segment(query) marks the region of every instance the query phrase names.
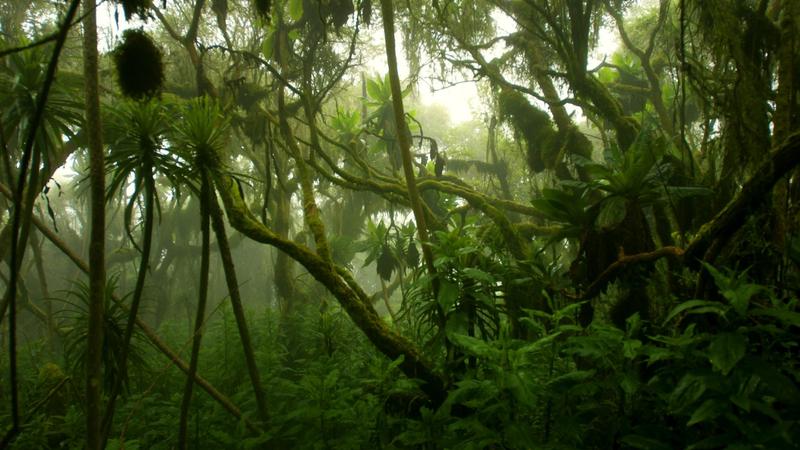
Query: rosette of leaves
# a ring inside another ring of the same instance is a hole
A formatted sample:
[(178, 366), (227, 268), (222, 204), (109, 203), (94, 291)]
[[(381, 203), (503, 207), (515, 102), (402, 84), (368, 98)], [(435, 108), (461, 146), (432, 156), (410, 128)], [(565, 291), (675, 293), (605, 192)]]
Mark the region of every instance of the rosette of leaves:
[(376, 272), (384, 281), (389, 281), (395, 268), (395, 262), (391, 250), (387, 244), (382, 244), (381, 251), (376, 263)]
[(420, 254), (414, 241), (413, 236), (410, 236), (409, 242), (407, 250), (405, 256), (405, 261), (407, 266), (413, 268), (418, 266), (420, 262)]
[[(130, 381), (128, 373), (120, 364), (120, 356), (125, 345), (124, 334), (125, 326), (129, 312), (122, 306), (122, 302), (114, 301), (114, 293), (117, 288), (118, 276), (112, 276), (107, 280), (104, 301), (103, 332), (104, 342), (102, 353), (103, 367), (103, 384), (105, 390), (110, 391), (118, 378), (122, 376), (121, 385), (126, 392)], [(70, 370), (76, 374), (84, 373), (87, 349), (89, 290), (88, 285), (82, 281), (76, 281), (71, 289), (67, 291), (63, 301), (68, 305), (60, 324), (65, 331), (65, 346), (66, 360), (70, 362)], [(144, 358), (144, 336), (135, 328), (131, 340), (127, 345), (127, 359), (129, 367), (146, 370), (148, 364)], [(124, 302), (131, 295), (127, 295), (123, 298)]]
[(113, 51), (113, 57), (119, 86), (123, 95), (137, 100), (151, 98), (160, 94), (164, 83), (164, 67), (162, 59), (162, 53), (153, 40), (141, 29), (129, 29), (124, 32), (122, 40)]
[(391, 279), (391, 275), (397, 267), (397, 260), (389, 243), (388, 228), (381, 222), (375, 223), (370, 220), (367, 224), (366, 238), (359, 242), (360, 250), (368, 252), (364, 262), (363, 267), (367, 266), (373, 262), (376, 262), (376, 272), (383, 280), (387, 281)]

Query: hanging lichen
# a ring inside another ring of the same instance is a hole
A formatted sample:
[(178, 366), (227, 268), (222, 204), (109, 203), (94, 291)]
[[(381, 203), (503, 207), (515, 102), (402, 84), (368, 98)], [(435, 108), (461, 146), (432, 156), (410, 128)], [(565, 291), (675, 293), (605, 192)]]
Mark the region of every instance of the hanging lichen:
[(142, 99), (154, 97), (161, 92), (164, 81), (164, 69), (161, 52), (152, 39), (142, 29), (129, 29), (124, 32), (122, 41), (118, 44), (113, 53), (118, 82), (123, 95), (135, 99)]

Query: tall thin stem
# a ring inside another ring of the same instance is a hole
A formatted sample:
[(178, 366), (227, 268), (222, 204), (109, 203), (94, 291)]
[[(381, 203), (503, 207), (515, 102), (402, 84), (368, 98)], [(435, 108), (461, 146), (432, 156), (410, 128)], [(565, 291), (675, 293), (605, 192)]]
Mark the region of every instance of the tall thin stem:
[(96, 14), (94, 2), (86, 2), (83, 6), (85, 14), (83, 43), (84, 61), (84, 77), (86, 92), (86, 128), (88, 140), (91, 202), (91, 223), (89, 257), (89, 318), (87, 342), (87, 360), (86, 388), (87, 410), (87, 447), (91, 450), (99, 450), (103, 447), (102, 428), (102, 366), (105, 282), (105, 182), (102, 128), (100, 116), (98, 60)]
[(408, 128), (406, 121), (402, 97), (402, 91), (399, 78), (394, 35), (394, 17), (392, 0), (381, 0), (382, 15), (390, 82), (395, 120), (398, 130), (397, 137), (401, 150), (405, 178), (410, 202), (415, 218), (418, 233), (422, 246), (423, 256), (429, 273), (435, 274), (435, 269), (433, 261), (433, 255), (428, 244), (429, 240), (422, 202), (416, 184), (413, 163), (411, 155)]
[(233, 259), (225, 228), (222, 212), (213, 193), (208, 197), (212, 224), (219, 248), (231, 303), (244, 353), (249, 375), (255, 396), (259, 417), (265, 425), (269, 419), (266, 397), (260, 378), (250, 335), (242, 302)]
[[(116, 400), (127, 377), (127, 362), (130, 351), (130, 343), (135, 325), (142, 296), (150, 258), (154, 218), (154, 210), (155, 184), (152, 161), (149, 154), (145, 154), (140, 176), (144, 179), (144, 222), (142, 252), (140, 263), (128, 318), (125, 329), (123, 343), (118, 363), (120, 367), (120, 374), (115, 381), (108, 399), (107, 406), (103, 420), (103, 429), (104, 441), (107, 441), (113, 422)], [(150, 149), (141, 149), (146, 152)]]
[(200, 281), (197, 310), (194, 328), (190, 363), (181, 406), (178, 441), (178, 448), (182, 450), (188, 449), (188, 418), (194, 384), (194, 380), (197, 370), (202, 335), (202, 331), (208, 294), (210, 251), (210, 220), (209, 207), (210, 183), (204, 170), (201, 174), (200, 208), (201, 212), (202, 248)]
[[(34, 144), (35, 137), (42, 120), (50, 89), (54, 80), (59, 58), (72, 21), (76, 15), (80, 0), (73, 0), (70, 4), (58, 34), (52, 56), (48, 65), (42, 89), (36, 100), (36, 108), (27, 133), (25, 145), (20, 163), (20, 170), (17, 188), (13, 193), (15, 206), (12, 221), (12, 233), (10, 263), (10, 277), (5, 304), (10, 306), (9, 325), (9, 372), (12, 425), (8, 432), (0, 442), (0, 448), (4, 448), (18, 433), (20, 428), (16, 347), (16, 299), (17, 281), (24, 253), (24, 243), (20, 238), (20, 229), (23, 222), (23, 215), (29, 218), (32, 212), (32, 204), (23, 212), (22, 198)], [(32, 183), (29, 183), (30, 189), (35, 189)]]

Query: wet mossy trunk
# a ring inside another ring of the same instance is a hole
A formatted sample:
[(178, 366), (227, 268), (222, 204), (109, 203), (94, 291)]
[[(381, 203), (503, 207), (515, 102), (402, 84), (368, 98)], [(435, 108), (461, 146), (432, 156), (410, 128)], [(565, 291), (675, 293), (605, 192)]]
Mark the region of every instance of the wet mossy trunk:
[[(622, 222), (611, 230), (597, 230), (593, 227), (586, 231), (581, 243), (580, 257), (572, 264), (571, 272), (576, 282), (585, 285), (598, 279), (603, 272), (623, 254), (630, 255), (649, 252), (655, 248), (650, 230), (643, 210), (637, 202), (628, 201), (626, 205), (626, 215)], [(638, 312), (643, 319), (649, 317), (649, 303), (645, 289), (637, 280), (645, 279), (641, 273), (642, 267), (633, 267), (621, 271), (613, 278), (608, 279), (604, 286), (599, 287), (601, 292), (610, 281), (616, 279), (620, 281), (623, 292), (620, 298), (611, 308), (612, 322), (621, 329), (625, 329), (625, 318)], [(587, 327), (593, 320), (595, 308), (591, 300), (584, 304), (579, 313), (579, 321), (582, 326)]]

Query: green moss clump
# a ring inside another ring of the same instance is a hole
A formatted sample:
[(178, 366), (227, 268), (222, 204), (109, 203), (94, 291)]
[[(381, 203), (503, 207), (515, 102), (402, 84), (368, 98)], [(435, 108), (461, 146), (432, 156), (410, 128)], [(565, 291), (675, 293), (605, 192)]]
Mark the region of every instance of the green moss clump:
[(500, 94), (499, 99), (500, 115), (502, 120), (508, 121), (512, 126), (517, 134), (522, 136), (525, 140), (527, 148), (527, 162), (531, 171), (535, 173), (541, 172), (546, 168), (553, 168), (555, 160), (558, 155), (560, 147), (560, 140), (548, 115), (529, 103), (521, 93), (505, 88)]
[(142, 29), (129, 29), (124, 32), (122, 40), (113, 51), (113, 56), (119, 85), (123, 95), (137, 100), (149, 98), (156, 96), (161, 92), (164, 82), (164, 69), (161, 52), (152, 39)]

